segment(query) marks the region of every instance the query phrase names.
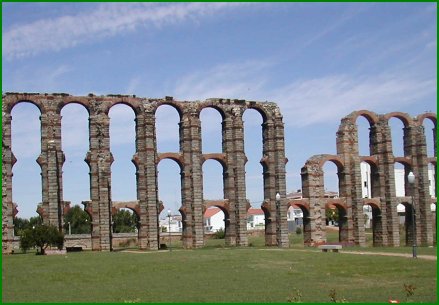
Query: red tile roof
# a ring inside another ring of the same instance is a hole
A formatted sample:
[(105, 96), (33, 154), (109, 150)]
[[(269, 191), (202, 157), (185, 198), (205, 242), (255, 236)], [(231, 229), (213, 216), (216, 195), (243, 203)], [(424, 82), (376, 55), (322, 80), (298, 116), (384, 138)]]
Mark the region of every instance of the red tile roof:
[(209, 218), (213, 216), (221, 211), (222, 210), (216, 207), (210, 207), (205, 211), (204, 216), (204, 218)]
[(252, 208), (250, 208), (247, 213), (249, 215), (264, 215), (264, 213), (262, 209)]

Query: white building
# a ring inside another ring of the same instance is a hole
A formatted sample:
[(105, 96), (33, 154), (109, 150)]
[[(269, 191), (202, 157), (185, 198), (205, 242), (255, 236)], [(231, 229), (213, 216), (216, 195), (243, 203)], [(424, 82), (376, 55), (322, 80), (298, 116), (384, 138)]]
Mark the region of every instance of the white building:
[(247, 230), (253, 230), (264, 229), (265, 227), (265, 217), (264, 213), (262, 209), (252, 208), (250, 208), (247, 213)]
[(210, 207), (205, 211), (203, 219), (204, 221), (204, 226), (205, 232), (216, 232), (220, 230), (220, 229), (224, 230), (225, 228), (224, 220), (225, 216), (223, 211), (220, 209), (216, 207)]
[(162, 232), (182, 232), (182, 219), (181, 215), (171, 215), (170, 220), (169, 217), (168, 217), (160, 219), (159, 224)]
[[(371, 172), (370, 165), (362, 161), (361, 166), (362, 192), (362, 198), (369, 198), (372, 196), (371, 191), (371, 181), (370, 183)], [(401, 169), (395, 168), (394, 172), (395, 182), (395, 191), (397, 197), (405, 197), (405, 170)], [(435, 185), (434, 172), (431, 168), (428, 171), (430, 196), (436, 197), (435, 192)], [(366, 227), (370, 227), (370, 221), (372, 218), (372, 208), (368, 205), (363, 207), (364, 213), (368, 216), (367, 218)], [(401, 204), (398, 204), (397, 209), (397, 213), (405, 213), (405, 206)], [(431, 211), (435, 211), (436, 207), (436, 204), (431, 204)], [(403, 223), (403, 217), (401, 221)]]
[[(362, 162), (361, 165), (362, 192), (362, 198), (371, 198), (371, 184), (370, 180), (371, 174), (371, 169), (369, 164)], [(405, 176), (404, 178), (405, 173), (404, 169), (400, 169), (396, 168), (394, 173), (395, 177), (395, 188), (397, 197), (405, 197)], [(430, 186), (429, 187), (431, 196), (436, 198), (435, 191), (435, 185), (434, 172), (432, 169), (428, 169), (428, 174)]]

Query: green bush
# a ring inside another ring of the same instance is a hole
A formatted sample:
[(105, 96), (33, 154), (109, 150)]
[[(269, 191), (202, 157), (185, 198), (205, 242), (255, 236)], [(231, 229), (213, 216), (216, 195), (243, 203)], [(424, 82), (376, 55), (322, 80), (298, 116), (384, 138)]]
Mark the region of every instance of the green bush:
[(29, 249), (33, 247), (38, 247), (39, 249), (38, 254), (45, 255), (45, 249), (49, 246), (55, 246), (59, 249), (63, 249), (64, 239), (64, 234), (58, 230), (56, 226), (50, 225), (46, 225), (42, 224), (29, 229), (24, 230), (20, 239), (20, 248), (25, 252)]
[(225, 237), (225, 232), (221, 227), (216, 233), (215, 231), (214, 238), (217, 239), (224, 239)]
[(302, 234), (302, 228), (300, 227), (296, 227), (296, 234), (298, 235)]

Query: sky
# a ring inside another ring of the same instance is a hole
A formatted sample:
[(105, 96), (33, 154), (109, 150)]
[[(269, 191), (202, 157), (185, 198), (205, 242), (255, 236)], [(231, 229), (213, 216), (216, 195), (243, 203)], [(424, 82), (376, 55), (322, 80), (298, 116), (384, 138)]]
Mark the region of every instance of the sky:
[[(215, 97), (277, 102), (281, 110), (285, 125), (287, 191), (301, 189), (300, 169), (313, 154), (336, 154), (336, 134), (341, 118), (356, 110), (365, 109), (381, 114), (396, 111), (406, 112), (413, 116), (429, 111), (437, 112), (437, 3), (2, 3), (2, 92), (63, 92), (75, 95), (135, 94), (140, 97), (161, 98), (172, 95), (176, 100), (202, 100)], [(14, 108), (12, 114), (12, 149), (18, 161), (13, 168), (13, 201), (18, 204), (19, 217), (35, 216), (36, 204), (41, 201), (41, 184), (40, 169), (35, 161), (40, 152), (39, 110), (34, 106), (23, 102)], [(83, 160), (88, 149), (88, 119), (86, 110), (78, 105), (69, 105), (62, 110), (62, 147), (67, 159), (63, 168), (64, 200), (77, 204), (90, 198), (88, 168)], [(136, 200), (135, 169), (130, 160), (135, 152), (134, 114), (128, 106), (116, 105), (110, 111), (111, 150), (115, 160), (112, 166), (112, 200)], [(254, 109), (244, 112), (245, 151), (249, 160), (246, 166), (247, 197), (255, 208), (263, 201), (262, 167), (259, 163), (262, 153), (261, 117)], [(181, 205), (179, 168), (174, 161), (164, 160), (159, 163), (159, 197), (174, 214)], [(161, 106), (156, 113), (159, 152), (178, 151), (178, 113), (169, 106)], [(221, 121), (219, 113), (211, 108), (201, 112), (203, 153), (221, 152)], [(204, 191), (204, 199), (223, 199), (221, 166), (216, 161), (210, 160), (203, 165)], [(391, 123), (395, 157), (402, 155), (402, 122), (392, 118)], [(364, 118), (359, 118), (360, 154), (368, 155), (368, 124)], [(328, 162), (325, 166), (325, 189), (337, 191), (336, 166)], [(426, 121), (429, 154), (432, 150), (432, 122)]]

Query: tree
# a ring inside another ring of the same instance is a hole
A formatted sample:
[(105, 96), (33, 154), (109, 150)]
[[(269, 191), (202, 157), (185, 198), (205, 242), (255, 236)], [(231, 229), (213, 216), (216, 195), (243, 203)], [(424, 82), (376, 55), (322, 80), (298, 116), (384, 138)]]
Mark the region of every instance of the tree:
[(339, 216), (339, 212), (337, 208), (333, 209), (327, 208), (326, 211), (326, 221), (328, 225), (329, 221), (338, 222)]
[(20, 240), (20, 247), (24, 252), (32, 247), (39, 247), (39, 254), (44, 255), (45, 253), (45, 249), (49, 246), (55, 246), (59, 248), (57, 249), (62, 249), (64, 242), (64, 234), (58, 230), (56, 226), (50, 225), (41, 224), (36, 226), (33, 228), (25, 229), (22, 233)]
[(91, 233), (91, 221), (90, 217), (87, 212), (86, 212), (79, 206), (74, 206), (65, 214), (64, 219), (64, 228), (65, 232), (69, 232), (69, 222), (70, 224), (70, 229), (72, 234), (87, 234)]
[(126, 233), (135, 232), (136, 230), (138, 221), (136, 213), (132, 213), (128, 210), (119, 210), (113, 217), (113, 232), (116, 233)]
[(24, 219), (19, 217), (15, 217), (13, 220), (14, 228), (14, 234), (17, 236), (21, 236), (23, 231), (27, 229), (29, 229), (37, 225), (38, 225), (42, 224), (42, 220), (40, 216), (35, 216), (28, 219)]

